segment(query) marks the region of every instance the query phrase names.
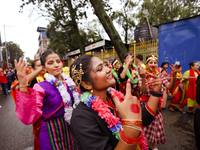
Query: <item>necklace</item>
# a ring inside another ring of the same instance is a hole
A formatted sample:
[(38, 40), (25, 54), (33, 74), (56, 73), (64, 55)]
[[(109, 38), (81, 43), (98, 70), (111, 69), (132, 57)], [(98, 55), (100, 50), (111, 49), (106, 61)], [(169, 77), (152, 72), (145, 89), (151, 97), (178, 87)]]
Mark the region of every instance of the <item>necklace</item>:
[(67, 91), (67, 90), (63, 83), (53, 76), (54, 75), (49, 74), (47, 78), (46, 76), (46, 80), (51, 83), (51, 85), (57, 86), (56, 87), (58, 90), (61, 96), (64, 103), (64, 108), (65, 112), (64, 117), (66, 122), (67, 121), (70, 125), (70, 122), (73, 110), (78, 105), (80, 101), (79, 97), (79, 93), (77, 88), (75, 84), (72, 79), (66, 76), (66, 74), (62, 73), (61, 76), (63, 78), (63, 82), (65, 82), (69, 88), (70, 91), (72, 92), (74, 100), (74, 103), (72, 103), (72, 101), (71, 97)]
[(109, 96), (106, 97), (108, 102), (107, 105), (109, 106), (114, 110), (116, 117), (120, 118), (121, 121), (121, 118), (118, 112), (113, 104), (112, 100), (107, 97)]
[[(109, 106), (102, 101), (104, 100), (102, 100), (97, 96), (90, 94), (91, 93), (87, 91), (87, 92), (82, 93), (80, 97), (82, 102), (87, 106), (93, 109), (93, 110), (98, 112), (98, 116), (99, 116), (103, 119), (105, 119), (105, 122), (109, 125), (107, 126), (115, 137), (115, 138), (119, 140), (119, 131), (121, 127), (120, 115), (119, 118), (113, 115), (108, 107)], [(108, 90), (109, 94), (111, 91), (119, 98), (120, 102), (124, 100), (124, 96), (121, 92), (117, 91), (116, 90), (112, 88), (108, 88), (107, 92)], [(142, 133), (142, 137), (138, 144), (139, 144), (140, 148), (143, 150), (147, 148), (147, 143), (143, 131)], [(112, 105), (112, 101), (110, 99), (109, 102), (112, 106), (112, 107), (116, 109), (113, 110), (117, 112), (116, 108)]]

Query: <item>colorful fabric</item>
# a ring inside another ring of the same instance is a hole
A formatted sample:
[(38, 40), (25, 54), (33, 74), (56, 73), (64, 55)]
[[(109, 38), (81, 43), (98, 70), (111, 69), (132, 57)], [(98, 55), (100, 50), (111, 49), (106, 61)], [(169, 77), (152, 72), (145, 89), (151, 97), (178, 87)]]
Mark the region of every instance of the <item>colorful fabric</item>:
[[(195, 81), (196, 83), (196, 78), (189, 78), (189, 85), (187, 90), (186, 91), (186, 97), (190, 98), (194, 100), (196, 99), (196, 85)], [(194, 72), (191, 68), (189, 72), (189, 77), (195, 77), (195, 76)], [(199, 75), (200, 74), (197, 70), (197, 74)]]
[(65, 122), (64, 117), (60, 117), (46, 122), (48, 130), (48, 132), (52, 149), (55, 150), (74, 150), (79, 149), (76, 146), (76, 141), (71, 132), (70, 126)]
[[(128, 71), (127, 69), (126, 75), (130, 80), (131, 84), (137, 84), (138, 82), (137, 76), (136, 78), (134, 74), (133, 74), (135, 70), (137, 67), (135, 64), (133, 64), (131, 73), (128, 68)], [(125, 65), (123, 65), (123, 68), (125, 68)], [(131, 74), (132, 72), (132, 76)], [(133, 77), (134, 75), (134, 79)]]
[[(105, 119), (105, 122), (109, 125), (106, 127), (108, 127), (114, 136), (118, 139), (120, 138), (120, 131), (119, 131), (121, 127), (121, 122), (120, 120), (121, 118), (118, 113), (114, 106), (112, 106), (110, 107), (113, 108), (115, 113), (118, 114), (117, 117), (111, 113), (111, 112), (107, 104), (102, 101), (98, 96), (93, 95), (88, 92), (84, 92), (81, 96), (81, 101), (86, 105), (89, 107), (91, 107), (94, 111), (98, 112), (98, 115), (103, 119)], [(147, 148), (147, 143), (143, 133), (141, 133), (141, 136), (137, 139), (139, 139), (138, 144), (139, 144), (141, 149), (144, 150)], [(124, 95), (120, 92), (119, 92), (112, 88), (108, 88), (108, 90), (106, 90), (110, 93), (113, 92), (119, 99), (119, 101), (123, 101), (124, 99)], [(108, 99), (111, 105), (112, 101)]]
[(39, 143), (39, 137), (41, 128), (41, 124), (42, 120), (40, 117), (37, 121), (32, 124), (33, 126), (34, 141), (34, 150), (40, 150)]
[(177, 80), (175, 86), (171, 91), (173, 98), (170, 103), (169, 106), (170, 107), (176, 107), (180, 104), (182, 93), (182, 89), (180, 87), (180, 82), (181, 84), (180, 80)]
[[(30, 94), (26, 94), (19, 91), (17, 93), (16, 105), (16, 109), (15, 112), (18, 118), (26, 125), (31, 124), (35, 122), (40, 118), (42, 118), (43, 122), (41, 124), (41, 128), (39, 138), (40, 150), (52, 149), (51, 144), (50, 138), (48, 134), (48, 128), (46, 122), (62, 117), (64, 118), (64, 106), (62, 106), (58, 111), (57, 109), (60, 105), (62, 102), (62, 98), (59, 92), (56, 88), (56, 87), (51, 85), (48, 81), (44, 81), (34, 85), (33, 89), (31, 88), (27, 88), (30, 92)], [(55, 112), (53, 116), (51, 116), (48, 118), (44, 118), (43, 115), (47, 115), (53, 113), (51, 112)], [(72, 101), (73, 100), (73, 96), (68, 87), (66, 87), (70, 97), (72, 97)], [(62, 130), (58, 130), (64, 132), (58, 134), (67, 134)], [(66, 129), (66, 133), (67, 132), (71, 129)], [(56, 142), (60, 142), (59, 141), (55, 139)], [(76, 144), (74, 144), (74, 147), (76, 147)], [(54, 111), (57, 110), (56, 112)], [(67, 125), (66, 128), (68, 127)]]
[[(188, 107), (192, 107), (197, 106), (196, 98), (194, 99), (192, 99), (186, 96), (186, 91), (188, 88), (190, 83), (189, 80), (185, 80), (183, 86), (184, 84), (183, 89), (181, 103), (186, 99), (187, 99), (187, 105)], [(188, 69), (183, 75), (185, 77), (189, 77), (190, 74)], [(198, 73), (196, 72), (194, 72), (196, 78), (198, 75)]]
[(2, 72), (4, 73), (0, 74), (0, 83), (8, 83), (7, 77), (6, 76), (6, 72)]
[(144, 133), (147, 140), (153, 143), (158, 144), (165, 144), (166, 141), (165, 136), (163, 122), (163, 117), (161, 112), (159, 111), (158, 115), (156, 116), (155, 117), (155, 118), (152, 123), (148, 126), (143, 128)]

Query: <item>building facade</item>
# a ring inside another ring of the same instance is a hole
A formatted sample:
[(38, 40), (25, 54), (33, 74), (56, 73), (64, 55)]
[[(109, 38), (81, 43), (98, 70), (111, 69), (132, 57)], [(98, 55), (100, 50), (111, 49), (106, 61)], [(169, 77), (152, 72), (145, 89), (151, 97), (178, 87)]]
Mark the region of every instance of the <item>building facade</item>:
[(41, 54), (46, 50), (48, 45), (50, 41), (50, 38), (47, 37), (45, 32), (46, 28), (42, 27), (38, 27), (37, 30), (38, 33), (39, 31), (38, 44), (39, 42), (39, 47), (37, 53), (35, 54), (34, 59), (38, 59), (40, 55)]

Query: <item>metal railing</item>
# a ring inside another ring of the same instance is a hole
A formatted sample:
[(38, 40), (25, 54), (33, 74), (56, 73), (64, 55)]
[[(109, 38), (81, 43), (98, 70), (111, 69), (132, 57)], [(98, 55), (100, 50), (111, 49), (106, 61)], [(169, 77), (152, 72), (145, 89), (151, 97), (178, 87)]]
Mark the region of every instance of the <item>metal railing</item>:
[[(158, 56), (158, 39), (153, 39), (155, 40), (151, 40), (143, 42), (138, 43), (134, 43), (135, 41), (131, 44), (129, 46), (129, 52), (133, 54), (134, 54), (134, 62), (136, 62), (135, 59), (135, 57), (139, 54), (143, 55), (143, 63), (145, 63), (146, 57), (149, 55), (154, 55)], [(115, 58), (121, 62), (117, 53), (118, 52), (116, 52), (114, 47), (110, 48), (112, 49), (104, 50), (102, 50), (98, 52), (94, 52), (94, 51), (90, 54), (92, 54), (96, 56), (102, 60), (103, 61), (108, 61), (111, 57)], [(71, 63), (72, 65), (72, 60), (70, 60), (72, 59), (68, 60), (68, 66), (70, 67)]]
[[(158, 39), (153, 39), (155, 40), (144, 41), (146, 42), (134, 43), (129, 45), (129, 52), (134, 54), (134, 60), (135, 58), (138, 54), (144, 55), (143, 56), (143, 63), (145, 63), (146, 57), (149, 55), (156, 55), (158, 58)], [(134, 48), (135, 46), (135, 50)]]

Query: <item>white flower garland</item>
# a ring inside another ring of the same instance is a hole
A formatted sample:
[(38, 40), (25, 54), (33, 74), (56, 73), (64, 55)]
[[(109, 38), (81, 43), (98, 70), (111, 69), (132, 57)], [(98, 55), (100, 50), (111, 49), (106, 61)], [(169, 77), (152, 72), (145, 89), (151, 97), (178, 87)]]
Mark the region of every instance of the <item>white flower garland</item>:
[(74, 101), (73, 107), (72, 105), (72, 101), (70, 96), (68, 92), (67, 91), (66, 87), (60, 82), (58, 83), (58, 79), (53, 76), (54, 75), (49, 74), (47, 78), (46, 76), (46, 80), (52, 84), (50, 85), (55, 85), (56, 82), (57, 83), (59, 84), (56, 84), (56, 87), (58, 90), (59, 91), (64, 103), (64, 108), (65, 112), (64, 116), (65, 120), (66, 121), (70, 124), (72, 114), (74, 107), (75, 109), (77, 105), (78, 105), (80, 101), (79, 96), (79, 92), (78, 94), (76, 87), (75, 89), (75, 84), (71, 78), (66, 76), (66, 74), (62, 73), (61, 75), (68, 86), (73, 95)]

